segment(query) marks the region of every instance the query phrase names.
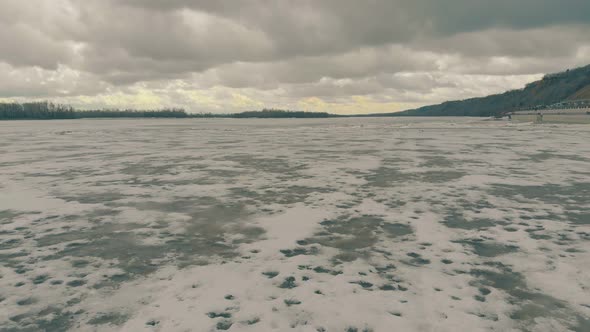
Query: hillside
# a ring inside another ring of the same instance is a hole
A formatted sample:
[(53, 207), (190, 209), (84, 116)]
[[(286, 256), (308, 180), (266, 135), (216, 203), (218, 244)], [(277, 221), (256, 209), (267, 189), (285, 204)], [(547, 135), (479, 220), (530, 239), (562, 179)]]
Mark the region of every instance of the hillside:
[(586, 99), (586, 100), (590, 99), (590, 85), (587, 86), (581, 89), (571, 96), (567, 98), (569, 99), (567, 100), (575, 100)]
[(504, 93), (477, 98), (455, 101), (449, 101), (444, 103), (396, 113), (386, 114), (393, 116), (492, 116), (519, 109), (532, 107), (540, 105), (548, 105), (560, 102), (564, 100), (590, 99), (590, 65), (583, 67), (559, 73), (547, 75), (541, 80), (527, 84), (524, 89), (508, 91)]

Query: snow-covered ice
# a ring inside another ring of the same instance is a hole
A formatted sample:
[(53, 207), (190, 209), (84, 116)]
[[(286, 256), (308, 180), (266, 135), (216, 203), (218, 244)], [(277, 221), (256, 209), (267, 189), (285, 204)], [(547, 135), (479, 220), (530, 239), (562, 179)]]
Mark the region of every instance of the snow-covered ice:
[(590, 331), (590, 127), (586, 125), (541, 125), (463, 118), (347, 118), (327, 119), (236, 120), (232, 119), (19, 121), (0, 122), (0, 331), (217, 331)]

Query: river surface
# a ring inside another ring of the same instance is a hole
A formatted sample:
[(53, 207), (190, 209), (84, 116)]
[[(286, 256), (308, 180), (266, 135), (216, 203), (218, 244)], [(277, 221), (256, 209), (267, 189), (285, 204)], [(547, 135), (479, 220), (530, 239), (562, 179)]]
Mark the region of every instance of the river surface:
[(467, 118), (348, 118), (344, 119), (167, 119), (27, 121), (0, 122), (0, 331), (286, 331), (590, 331), (590, 125), (539, 125)]

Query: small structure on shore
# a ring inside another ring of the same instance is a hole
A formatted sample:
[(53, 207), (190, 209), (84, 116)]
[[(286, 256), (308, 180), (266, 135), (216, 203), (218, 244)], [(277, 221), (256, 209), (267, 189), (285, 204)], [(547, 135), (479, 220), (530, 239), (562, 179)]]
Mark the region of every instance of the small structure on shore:
[(517, 111), (510, 113), (510, 118), (517, 121), (544, 123), (590, 123), (590, 101), (584, 100), (578, 100), (576, 101), (568, 101), (548, 106), (540, 106), (525, 110)]

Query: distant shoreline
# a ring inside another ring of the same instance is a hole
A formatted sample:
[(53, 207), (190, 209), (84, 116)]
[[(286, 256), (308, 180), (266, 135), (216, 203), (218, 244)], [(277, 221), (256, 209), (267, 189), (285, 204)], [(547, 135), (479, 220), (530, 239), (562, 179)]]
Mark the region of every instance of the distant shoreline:
[(187, 113), (184, 109), (176, 108), (167, 108), (155, 110), (145, 110), (127, 109), (123, 110), (115, 109), (83, 110), (77, 110), (70, 106), (50, 103), (48, 102), (36, 102), (32, 103), (0, 103), (0, 120), (48, 120), (81, 119), (114, 119), (127, 118), (131, 119), (144, 118), (178, 118), (224, 118), (245, 119), (249, 118), (262, 119), (309, 118), (335, 118), (358, 117), (386, 117), (399, 116), (394, 113), (382, 114), (363, 114), (343, 115), (333, 114), (325, 112), (317, 112), (297, 111), (274, 109), (266, 109), (255, 111), (248, 111), (237, 113), (222, 114), (214, 113)]
[(324, 112), (312, 112), (270, 109), (227, 114), (203, 113), (191, 114), (180, 108), (167, 108), (154, 110), (118, 109), (78, 110), (70, 106), (50, 103), (48, 102), (36, 102), (32, 103), (0, 103), (0, 120), (54, 120), (61, 119), (124, 118), (327, 118), (346, 117), (346, 115), (337, 115)]
[(59, 118), (0, 118), (0, 122), (21, 121), (48, 121), (71, 120), (114, 120), (149, 119), (155, 120), (170, 119), (328, 119), (351, 118), (432, 118), (448, 118), (452, 117), (471, 118), (479, 118), (483, 119), (492, 117), (486, 116), (475, 116), (439, 115), (435, 116), (429, 115), (410, 115), (372, 114), (368, 115), (360, 114), (355, 114), (353, 115), (337, 115), (308, 117), (301, 117), (293, 116), (289, 117), (271, 116), (258, 117), (254, 116), (245, 117), (235, 116), (197, 116), (175, 117), (134, 116), (115, 116), (93, 117), (81, 117)]
[(301, 119), (369, 117), (406, 117), (411, 116), (426, 117), (430, 115), (412, 115), (401, 113), (382, 113), (341, 115), (324, 112), (315, 112), (268, 109), (225, 114), (211, 113), (187, 113), (184, 109), (174, 108), (167, 108), (156, 110), (142, 110), (128, 109), (124, 110), (114, 109), (86, 110), (78, 110), (66, 105), (55, 104), (47, 102), (36, 102), (34, 103), (0, 103), (0, 121), (25, 120), (62, 120), (85, 119), (200, 119), (215, 119), (220, 118), (243, 119)]
[(67, 105), (54, 104), (49, 102), (14, 103), (0, 103), (0, 120), (40, 120), (63, 119), (106, 118), (254, 118), (262, 119), (285, 118), (334, 118), (357, 117), (446, 117), (450, 116), (459, 117), (501, 117), (511, 112), (526, 110), (550, 110), (555, 108), (560, 109), (566, 107), (590, 107), (590, 65), (555, 74), (545, 75), (542, 80), (527, 84), (523, 89), (513, 90), (498, 94), (462, 100), (447, 101), (440, 104), (425, 106), (416, 109), (397, 112), (364, 114), (342, 115), (323, 112), (314, 112), (272, 109), (267, 109), (226, 114), (206, 113), (187, 113), (183, 108), (165, 108), (156, 110), (114, 109), (79, 110)]

